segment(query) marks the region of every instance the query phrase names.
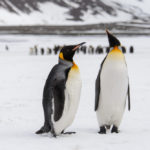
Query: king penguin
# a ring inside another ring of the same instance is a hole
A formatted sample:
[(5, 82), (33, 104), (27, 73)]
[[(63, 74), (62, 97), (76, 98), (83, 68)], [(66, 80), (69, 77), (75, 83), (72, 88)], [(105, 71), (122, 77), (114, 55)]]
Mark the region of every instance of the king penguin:
[[(61, 50), (59, 54), (59, 62), (52, 69), (47, 79), (44, 87), (43, 96), (43, 104), (44, 116), (45, 122), (44, 120), (44, 125), (41, 129), (36, 132), (36, 134), (40, 134), (50, 132), (55, 137), (61, 134), (63, 134), (65, 129), (71, 125), (75, 117), (77, 110), (79, 102), (81, 89), (81, 83), (80, 72), (78, 67), (73, 60), (73, 55), (74, 57), (75, 52), (79, 47), (85, 43), (85, 42), (76, 45), (64, 46)], [(66, 133), (70, 134), (76, 132), (66, 132)]]
[(100, 129), (99, 133), (102, 134), (106, 134), (106, 130), (111, 128), (111, 133), (119, 133), (118, 129), (122, 119), (125, 108), (127, 96), (128, 98), (128, 110), (130, 110), (130, 97), (129, 80), (127, 67), (125, 58), (122, 52), (121, 48), (121, 44), (119, 40), (107, 30), (106, 30), (108, 37), (110, 47), (110, 51), (109, 52), (102, 62), (100, 68), (96, 81), (95, 86), (95, 109), (97, 116), (97, 118)]

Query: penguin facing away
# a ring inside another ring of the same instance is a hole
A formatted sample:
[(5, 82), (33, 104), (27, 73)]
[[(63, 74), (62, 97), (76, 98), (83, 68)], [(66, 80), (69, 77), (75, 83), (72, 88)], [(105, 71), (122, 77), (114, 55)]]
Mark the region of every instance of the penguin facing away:
[(111, 131), (111, 133), (116, 132), (114, 133), (118, 133), (118, 129), (122, 119), (125, 108), (127, 96), (128, 98), (128, 110), (130, 110), (130, 96), (129, 81), (127, 67), (124, 55), (123, 54), (120, 47), (121, 44), (119, 40), (114, 36), (106, 30), (107, 33), (110, 46), (110, 51), (104, 59), (101, 64), (100, 68), (95, 84), (95, 109), (97, 116), (98, 123), (100, 128), (100, 134), (106, 134), (106, 129), (110, 129), (111, 125), (112, 126)]
[[(36, 132), (36, 134), (40, 134), (50, 132), (55, 137), (59, 135), (64, 133), (64, 130), (71, 125), (75, 117), (76, 112), (77, 110), (80, 97), (81, 85), (81, 81), (79, 69), (78, 67), (73, 60), (73, 55), (74, 57), (75, 52), (79, 47), (85, 43), (86, 42), (84, 42), (77, 45), (65, 46), (61, 49), (59, 56), (59, 62), (52, 69), (47, 79), (44, 87), (43, 96), (43, 100), (44, 118), (45, 120), (44, 125), (41, 129)], [(69, 134), (70, 134), (75, 132), (65, 132)]]

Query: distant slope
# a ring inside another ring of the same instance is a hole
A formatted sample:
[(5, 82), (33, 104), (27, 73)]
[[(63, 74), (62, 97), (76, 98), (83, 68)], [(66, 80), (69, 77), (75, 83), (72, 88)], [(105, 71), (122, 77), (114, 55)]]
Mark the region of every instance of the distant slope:
[(0, 25), (37, 25), (35, 24), (42, 25), (60, 25), (83, 24), (103, 23), (114, 22), (129, 21), (144, 22), (150, 22), (150, 10), (149, 12), (150, 0), (128, 0), (124, 1), (120, 0), (0, 0)]

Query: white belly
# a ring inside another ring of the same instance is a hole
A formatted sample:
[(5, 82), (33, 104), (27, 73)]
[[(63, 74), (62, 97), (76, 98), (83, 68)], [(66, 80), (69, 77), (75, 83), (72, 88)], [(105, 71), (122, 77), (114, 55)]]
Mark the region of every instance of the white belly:
[(119, 126), (124, 112), (128, 86), (128, 75), (127, 68), (125, 62), (126, 61), (114, 60), (109, 60), (111, 61), (107, 61), (104, 63), (100, 78), (101, 84), (101, 88), (97, 113), (97, 116), (98, 122), (100, 126), (105, 125), (110, 125), (115, 124), (113, 125)]
[(75, 115), (77, 111), (78, 106), (80, 98), (81, 86), (81, 82), (80, 73), (78, 71), (74, 70), (70, 70), (69, 74), (68, 75), (68, 79), (66, 83), (65, 98), (64, 108), (62, 116), (63, 117), (59, 118), (61, 119), (55, 122), (53, 119), (53, 123), (56, 135), (58, 135), (59, 134), (69, 126), (71, 125), (75, 117)]

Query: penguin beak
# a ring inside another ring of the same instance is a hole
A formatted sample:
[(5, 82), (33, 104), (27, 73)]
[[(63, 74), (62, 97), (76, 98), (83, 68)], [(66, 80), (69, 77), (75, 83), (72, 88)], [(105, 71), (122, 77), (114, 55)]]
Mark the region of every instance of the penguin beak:
[(73, 48), (73, 51), (77, 50), (79, 47), (86, 43), (87, 42), (83, 42), (77, 45)]
[(106, 29), (106, 31), (108, 38), (110, 47), (120, 46), (121, 44), (119, 40)]

